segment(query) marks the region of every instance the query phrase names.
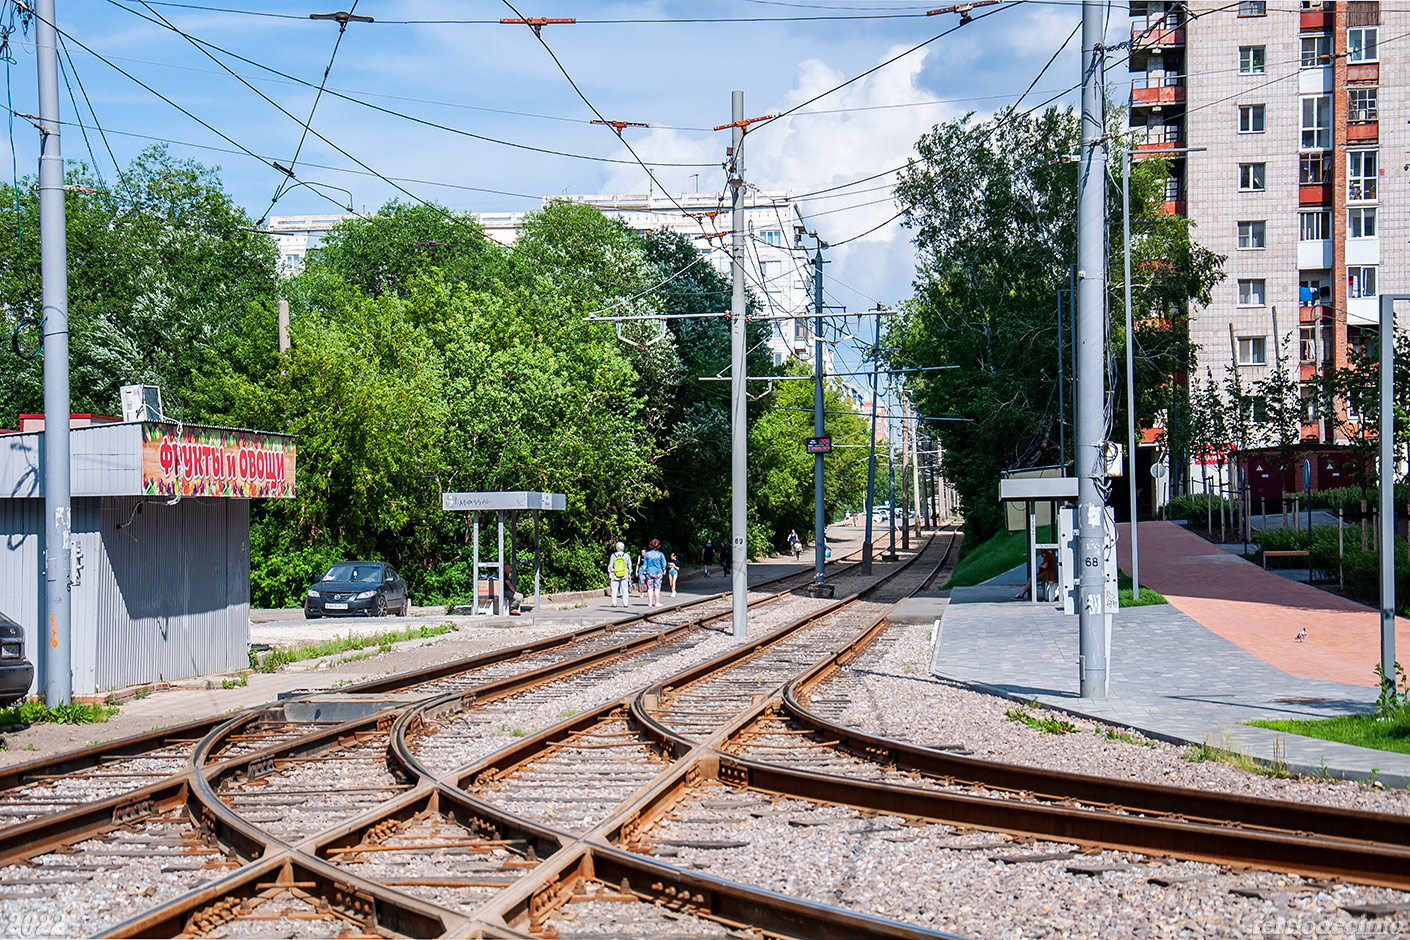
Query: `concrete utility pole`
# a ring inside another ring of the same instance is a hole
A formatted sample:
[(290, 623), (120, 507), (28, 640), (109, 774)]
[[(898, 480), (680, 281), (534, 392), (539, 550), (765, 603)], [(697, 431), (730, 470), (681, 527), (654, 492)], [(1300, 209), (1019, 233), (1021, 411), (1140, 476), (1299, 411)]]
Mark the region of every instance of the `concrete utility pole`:
[(1082, 23), (1082, 92), (1078, 211), (1077, 369), (1075, 453), (1078, 482), (1077, 576), (1080, 580), (1078, 595), (1080, 694), (1083, 698), (1106, 696), (1108, 682), (1105, 639), (1104, 500), (1098, 483), (1105, 472), (1102, 450), (1105, 437), (1105, 313), (1106, 151), (1103, 112), (1102, 51), (1104, 6), (1095, 0), (1084, 0)]
[(732, 93), (732, 169), (728, 178), (733, 194), (731, 223), (732, 236), (731, 383), (731, 492), (732, 630), (734, 637), (744, 637), (747, 632), (747, 404), (746, 324), (745, 277), (743, 266), (745, 247), (744, 190), (742, 145), (745, 133), (744, 92), (737, 90)]
[[(815, 316), (814, 320), (815, 378), (814, 401), (814, 434), (819, 437), (825, 435), (824, 406), (824, 362), (822, 333), (823, 315), (824, 310), (822, 241), (814, 234), (817, 244), (814, 260), (815, 267), (814, 296)], [(824, 485), (825, 455), (819, 452), (815, 457), (815, 584), (825, 583), (825, 533), (826, 519), (824, 502), (825, 490)]]
[(51, 706), (71, 703), (72, 688), (71, 659), (71, 528), (69, 338), (67, 292), (64, 167), (61, 152), (54, 1), (38, 0), (35, 5), (41, 148), (39, 179), (45, 419), (44, 452), (45, 566), (46, 621), (38, 632), (42, 647), (45, 702)]
[[(865, 515), (865, 532), (860, 573), (867, 574), (872, 572), (873, 552), (873, 531), (874, 489), (876, 464), (877, 380), (878, 359), (874, 358), (871, 385), (872, 410), (870, 426), (870, 436)], [(879, 306), (876, 316), (876, 338), (873, 356), (879, 357), (880, 315)]]

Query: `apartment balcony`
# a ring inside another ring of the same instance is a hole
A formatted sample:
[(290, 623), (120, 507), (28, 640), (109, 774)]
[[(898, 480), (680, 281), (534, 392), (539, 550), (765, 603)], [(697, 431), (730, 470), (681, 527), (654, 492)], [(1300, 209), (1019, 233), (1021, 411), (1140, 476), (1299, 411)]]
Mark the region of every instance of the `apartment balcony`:
[(1321, 184), (1304, 184), (1299, 187), (1299, 206), (1314, 206), (1331, 205), (1333, 201), (1333, 184), (1329, 181)]
[(1181, 26), (1168, 26), (1161, 23), (1151, 26), (1133, 26), (1131, 32), (1131, 50), (1151, 50), (1168, 47), (1183, 47), (1185, 43), (1185, 28)]
[(1329, 6), (1318, 9), (1305, 9), (1301, 11), (1300, 28), (1304, 31), (1326, 31), (1331, 29), (1333, 25), (1333, 11)]
[(1355, 143), (1376, 142), (1379, 137), (1379, 125), (1377, 121), (1365, 121), (1347, 124), (1347, 143)]
[(1186, 99), (1185, 77), (1181, 75), (1159, 75), (1133, 78), (1130, 104), (1133, 108), (1142, 107), (1161, 107), (1165, 105), (1183, 104)]
[(1348, 83), (1377, 83), (1379, 79), (1379, 62), (1353, 64), (1347, 63), (1346, 75)]
[(1302, 324), (1314, 324), (1320, 322), (1335, 322), (1334, 308), (1327, 304), (1304, 304), (1299, 307), (1299, 319)]
[(1183, 199), (1166, 199), (1162, 207), (1165, 214), (1172, 215), (1182, 216), (1186, 215), (1186, 201)]
[(1165, 135), (1160, 139), (1152, 139), (1136, 145), (1133, 152), (1133, 159), (1139, 159), (1144, 156), (1155, 157), (1163, 157), (1169, 159), (1179, 159), (1184, 157), (1184, 153), (1171, 153), (1172, 150), (1176, 151), (1185, 149), (1186, 144), (1182, 137), (1175, 135)]

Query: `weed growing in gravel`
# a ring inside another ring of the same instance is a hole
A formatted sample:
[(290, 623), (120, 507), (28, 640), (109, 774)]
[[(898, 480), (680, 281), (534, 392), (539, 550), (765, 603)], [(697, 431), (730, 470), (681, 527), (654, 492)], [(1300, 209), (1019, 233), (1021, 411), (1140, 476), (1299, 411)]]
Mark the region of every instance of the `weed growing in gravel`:
[(560, 712), (560, 717), (566, 718), (571, 717), (577, 714), (579, 710), (575, 708), (566, 708)]
[(222, 688), (226, 690), (241, 687), (246, 687), (248, 684), (248, 673), (241, 673), (234, 678), (222, 680)]
[(1039, 731), (1050, 734), (1066, 734), (1078, 731), (1077, 726), (1071, 722), (1053, 715), (1041, 717), (1036, 716), (1027, 711), (1026, 707), (1020, 706), (1015, 708), (1008, 709), (1005, 713), (1006, 718), (1013, 721), (1019, 722)]
[(141, 700), (149, 697), (152, 693), (152, 687), (149, 685), (145, 685), (135, 691), (133, 697), (136, 700)]
[(438, 627), (426, 626), (404, 628), (373, 635), (337, 637), (329, 641), (284, 649), (270, 650), (261, 661), (253, 649), (250, 653), (251, 668), (264, 673), (273, 673), (281, 666), (291, 663), (328, 656), (343, 652), (363, 650), (375, 646), (382, 652), (390, 652), (393, 643), (413, 639), (424, 639), (459, 630), (453, 623), (448, 622)]
[(1282, 759), (1282, 749), (1275, 745), (1274, 759), (1271, 764), (1263, 763), (1246, 754), (1230, 750), (1217, 748), (1206, 742), (1199, 745), (1186, 748), (1180, 755), (1184, 760), (1196, 763), (1210, 761), (1227, 765), (1251, 773), (1278, 779), (1285, 779), (1292, 776)]
[(1383, 789), (1384, 785), (1379, 780), (1379, 767), (1372, 767), (1369, 775), (1367, 779), (1363, 781), (1358, 781), (1359, 786), (1364, 790)]
[(902, 672), (905, 674), (915, 674), (919, 672), (919, 668), (913, 664), (908, 664), (903, 667)]
[(83, 704), (77, 703), (63, 704), (50, 708), (41, 701), (27, 701), (19, 705), (8, 709), (0, 710), (0, 725), (48, 723), (65, 724), (76, 724), (104, 722), (117, 713), (119, 708), (96, 704)]
[(526, 731), (524, 729), (515, 727), (511, 732), (511, 736), (518, 738), (526, 735)]
[(1155, 742), (1142, 738), (1138, 738), (1127, 732), (1117, 730), (1112, 728), (1107, 728), (1103, 733), (1106, 739), (1114, 741), (1121, 741), (1129, 744), (1146, 747), (1155, 747)]

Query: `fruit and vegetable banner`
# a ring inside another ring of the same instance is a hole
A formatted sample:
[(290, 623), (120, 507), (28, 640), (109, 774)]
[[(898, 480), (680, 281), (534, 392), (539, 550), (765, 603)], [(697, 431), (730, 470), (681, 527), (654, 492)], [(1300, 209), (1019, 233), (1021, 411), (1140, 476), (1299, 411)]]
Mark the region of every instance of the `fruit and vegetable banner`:
[(144, 494), (158, 496), (196, 496), (246, 498), (294, 498), (296, 450), (292, 437), (240, 430), (186, 426), (178, 436), (173, 425), (144, 423), (142, 465)]

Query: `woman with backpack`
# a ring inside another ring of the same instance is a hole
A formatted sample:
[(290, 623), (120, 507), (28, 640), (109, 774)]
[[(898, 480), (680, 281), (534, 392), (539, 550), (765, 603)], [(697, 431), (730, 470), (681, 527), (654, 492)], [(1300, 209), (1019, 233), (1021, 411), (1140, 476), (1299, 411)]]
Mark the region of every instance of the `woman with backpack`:
[(612, 607), (617, 607), (617, 599), (620, 592), (624, 607), (630, 607), (630, 588), (632, 577), (632, 559), (625, 551), (625, 544), (619, 540), (615, 546), (616, 550), (609, 558), (607, 568), (611, 589)]

